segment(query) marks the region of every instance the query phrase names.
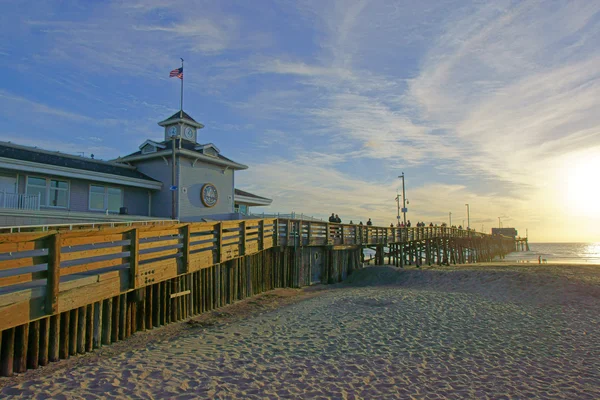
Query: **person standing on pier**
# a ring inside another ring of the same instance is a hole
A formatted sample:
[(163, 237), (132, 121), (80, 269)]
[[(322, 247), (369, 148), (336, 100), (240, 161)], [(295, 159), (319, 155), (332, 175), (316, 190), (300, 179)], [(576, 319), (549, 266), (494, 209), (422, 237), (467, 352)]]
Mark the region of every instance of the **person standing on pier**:
[(340, 218), (336, 213), (335, 216), (335, 221), (336, 223), (340, 223), (342, 222)]
[(333, 212), (329, 218), (329, 222), (337, 222), (336, 219), (335, 215)]
[(369, 226), (373, 225), (370, 217), (367, 222), (368, 227)]

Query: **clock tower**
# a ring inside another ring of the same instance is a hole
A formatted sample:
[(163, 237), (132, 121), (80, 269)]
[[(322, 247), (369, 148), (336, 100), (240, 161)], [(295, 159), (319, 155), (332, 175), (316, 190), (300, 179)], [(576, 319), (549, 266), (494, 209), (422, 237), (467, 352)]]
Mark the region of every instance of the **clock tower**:
[(197, 143), (197, 132), (205, 126), (199, 123), (186, 113), (182, 111), (178, 111), (170, 117), (158, 123), (158, 125), (164, 127), (165, 131), (165, 141), (172, 139), (174, 137), (189, 141), (193, 143)]

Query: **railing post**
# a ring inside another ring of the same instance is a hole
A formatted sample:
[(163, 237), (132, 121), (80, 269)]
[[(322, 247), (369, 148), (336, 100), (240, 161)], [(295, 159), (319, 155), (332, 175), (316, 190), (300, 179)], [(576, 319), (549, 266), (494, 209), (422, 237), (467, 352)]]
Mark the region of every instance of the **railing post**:
[(129, 269), (129, 284), (130, 288), (135, 289), (137, 286), (138, 264), (139, 262), (139, 233), (136, 227), (129, 232), (130, 244)]
[(59, 233), (56, 233), (49, 237), (48, 248), (48, 261), (46, 297), (46, 315), (53, 315), (58, 313), (58, 298), (59, 294), (60, 272), (61, 244), (61, 238)]
[(259, 222), (260, 234), (260, 245), (259, 250), (264, 250), (264, 219)]
[(221, 264), (222, 256), (222, 223), (220, 222), (218, 223), (217, 224), (216, 231), (218, 236), (217, 237), (217, 248), (218, 252), (217, 259), (217, 263)]
[(191, 240), (190, 225), (186, 224), (180, 228), (180, 232), (182, 235), (182, 245), (183, 243), (182, 252), (182, 256), (183, 272), (184, 274), (189, 272), (190, 256), (190, 246)]
[(312, 229), (312, 224), (309, 220), (307, 223), (307, 246), (309, 246), (311, 245)]
[(329, 223), (327, 223), (326, 230), (327, 228), (326, 237), (326, 241), (327, 245), (330, 245), (331, 243), (331, 238), (330, 240), (331, 234), (331, 224)]
[(240, 224), (241, 241), (240, 242), (240, 256), (244, 256), (246, 253), (246, 221), (242, 220)]
[(279, 227), (279, 220), (278, 218), (274, 220), (274, 231), (275, 235), (274, 240), (274, 246), (278, 246), (279, 244), (279, 234), (280, 236)]

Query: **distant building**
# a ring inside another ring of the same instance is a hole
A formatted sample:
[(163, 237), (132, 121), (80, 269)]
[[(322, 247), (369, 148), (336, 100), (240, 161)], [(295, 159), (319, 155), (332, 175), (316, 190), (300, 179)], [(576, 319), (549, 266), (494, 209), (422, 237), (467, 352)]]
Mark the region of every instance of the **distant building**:
[[(103, 161), (4, 142), (0, 142), (0, 226), (40, 225), (94, 221), (108, 221), (175, 218), (184, 221), (200, 221), (204, 219), (237, 219), (248, 213), (250, 206), (268, 206), (273, 200), (246, 192), (234, 188), (234, 172), (249, 168), (224, 156), (214, 144), (198, 144), (197, 133), (203, 126), (187, 114), (177, 113), (158, 124), (164, 128), (164, 140), (159, 142), (147, 140), (140, 145), (138, 151), (111, 161)], [(173, 170), (173, 144), (175, 148), (175, 167)], [(172, 206), (173, 192), (175, 192), (175, 207)], [(175, 184), (171, 181), (175, 171)]]
[(492, 228), (492, 234), (495, 235), (501, 235), (515, 238), (516, 237), (518, 236), (517, 230), (514, 228)]

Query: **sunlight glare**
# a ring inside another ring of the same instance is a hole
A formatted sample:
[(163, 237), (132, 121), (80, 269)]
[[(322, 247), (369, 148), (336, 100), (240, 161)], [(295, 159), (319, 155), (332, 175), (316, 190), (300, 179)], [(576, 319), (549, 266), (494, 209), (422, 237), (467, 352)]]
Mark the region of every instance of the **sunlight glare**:
[(600, 154), (589, 155), (589, 154), (583, 157), (573, 160), (566, 168), (566, 191), (565, 196), (567, 201), (566, 206), (577, 214), (592, 217), (600, 216), (600, 186), (598, 182), (597, 177), (600, 172)]

